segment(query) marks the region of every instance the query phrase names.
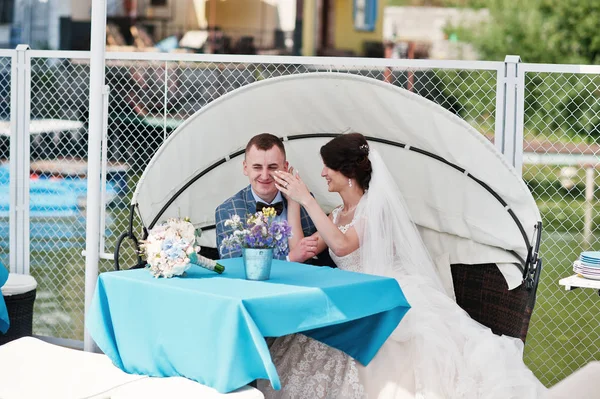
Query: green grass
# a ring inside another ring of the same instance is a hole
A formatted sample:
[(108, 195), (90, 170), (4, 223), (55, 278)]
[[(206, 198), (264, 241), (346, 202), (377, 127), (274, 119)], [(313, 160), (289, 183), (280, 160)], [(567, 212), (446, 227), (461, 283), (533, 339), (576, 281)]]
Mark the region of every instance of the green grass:
[[(32, 275), (38, 283), (37, 294), (34, 311), (34, 333), (42, 335), (79, 340), (83, 340), (84, 324), (83, 318), (85, 295), (85, 259), (81, 253), (85, 248), (85, 220), (82, 215), (76, 218), (56, 220), (63, 226), (68, 225), (72, 231), (79, 233), (71, 238), (61, 238), (59, 229), (46, 233), (50, 237), (56, 236), (56, 238), (35, 241), (32, 237), (32, 249), (42, 245), (47, 248), (40, 251), (32, 250), (30, 257), (30, 270)], [(106, 247), (112, 251), (118, 236), (125, 231), (125, 225), (129, 217), (129, 209), (124, 208), (108, 209), (107, 228), (113, 233), (106, 238)], [(130, 241), (126, 240), (123, 245), (121, 258), (125, 263), (134, 261), (135, 253)], [(99, 260), (99, 272), (113, 270), (113, 262), (108, 260)], [(51, 220), (46, 219), (48, 224)]]
[[(544, 262), (536, 303), (530, 326), (525, 353), (525, 361), (543, 383), (549, 387), (593, 359), (600, 360), (600, 329), (598, 319), (600, 312), (600, 298), (595, 290), (587, 289), (579, 289), (569, 292), (557, 284), (559, 280), (572, 274), (572, 263), (582, 251), (582, 238), (580, 234), (575, 233), (545, 232), (540, 252)], [(595, 235), (596, 242), (600, 236)]]

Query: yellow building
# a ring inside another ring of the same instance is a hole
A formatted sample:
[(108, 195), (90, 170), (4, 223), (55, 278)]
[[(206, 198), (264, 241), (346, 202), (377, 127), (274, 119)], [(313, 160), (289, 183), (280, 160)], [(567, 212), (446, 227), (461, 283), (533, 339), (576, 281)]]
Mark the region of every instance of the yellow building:
[[(137, 20), (142, 23), (154, 25), (153, 36), (155, 42), (175, 33), (185, 33), (191, 31), (204, 31), (204, 37), (208, 37), (208, 32), (215, 27), (234, 44), (240, 40), (249, 38), (253, 40), (253, 46), (259, 50), (280, 49), (289, 50), (293, 41), (296, 52), (306, 56), (319, 55), (365, 55), (365, 43), (378, 43), (382, 49), (384, 9), (388, 0), (165, 0), (161, 2), (152, 2), (145, 0), (113, 0), (115, 4), (122, 3), (122, 10), (112, 17), (130, 18), (132, 23)], [(70, 6), (70, 13), (73, 21), (90, 21), (91, 0), (59, 0)]]
[[(388, 0), (193, 0), (179, 1), (175, 3), (179, 9), (173, 15), (180, 20), (173, 22), (189, 30), (198, 29), (208, 26), (217, 26), (235, 41), (243, 36), (253, 36), (257, 48), (270, 48), (274, 46), (274, 30), (285, 32), (287, 38), (294, 36), (296, 40), (301, 39), (301, 54), (306, 56), (315, 55), (365, 55), (364, 48), (366, 42), (383, 42), (383, 25), (384, 9)], [(365, 19), (371, 19), (371, 24), (363, 29), (357, 26), (357, 16), (355, 12), (355, 8), (365, 7)], [(293, 36), (293, 30), (298, 30)]]
[[(383, 42), (383, 20), (384, 10), (387, 0), (364, 0), (296, 0), (303, 1), (302, 14), (301, 18), (296, 18), (302, 20), (302, 55), (308, 56), (315, 55), (354, 55), (361, 56), (365, 55), (365, 43), (372, 42)], [(358, 7), (371, 6), (375, 8), (370, 10), (372, 19), (371, 29), (362, 29), (358, 26), (357, 17), (355, 13), (355, 1)]]
[(296, 8), (296, 0), (204, 0), (207, 26), (217, 26), (235, 41), (244, 36), (250, 36), (254, 38), (256, 48), (271, 48), (275, 46), (275, 32), (289, 32), (290, 36), (294, 29)]

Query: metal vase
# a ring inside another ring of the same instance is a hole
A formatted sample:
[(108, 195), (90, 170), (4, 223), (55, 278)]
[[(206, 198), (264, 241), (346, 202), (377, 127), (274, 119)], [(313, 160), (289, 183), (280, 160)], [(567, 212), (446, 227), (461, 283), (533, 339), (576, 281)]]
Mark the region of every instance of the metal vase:
[(271, 268), (273, 257), (273, 248), (266, 249), (248, 248), (242, 248), (245, 276), (247, 280), (258, 280), (256, 281), (268, 280), (270, 276)]

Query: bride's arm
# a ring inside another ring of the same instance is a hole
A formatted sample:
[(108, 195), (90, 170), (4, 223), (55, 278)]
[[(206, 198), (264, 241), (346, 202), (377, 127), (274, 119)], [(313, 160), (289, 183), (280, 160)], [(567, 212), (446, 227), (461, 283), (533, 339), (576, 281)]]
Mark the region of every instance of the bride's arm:
[(323, 240), (323, 245), (328, 246), (336, 256), (340, 257), (345, 256), (355, 251), (359, 246), (359, 242), (358, 235), (354, 227), (349, 228), (346, 233), (342, 233), (338, 227), (334, 224), (332, 219), (325, 214), (315, 199), (309, 195), (310, 199), (306, 198), (306, 202), (302, 202), (302, 206), (304, 206), (316, 227), (321, 238), (319, 245)]
[[(354, 228), (350, 228), (344, 235), (333, 222), (331, 218), (326, 215), (320, 207), (315, 198), (311, 195), (306, 186), (299, 176), (293, 176), (288, 173), (279, 171), (273, 175), (279, 190), (290, 199), (303, 206), (308, 213), (316, 227), (320, 238), (318, 242), (318, 251), (321, 252), (327, 245), (336, 256), (344, 256), (356, 250), (359, 246), (358, 236)], [(299, 205), (296, 213), (299, 219)], [(288, 221), (291, 215), (288, 213)]]

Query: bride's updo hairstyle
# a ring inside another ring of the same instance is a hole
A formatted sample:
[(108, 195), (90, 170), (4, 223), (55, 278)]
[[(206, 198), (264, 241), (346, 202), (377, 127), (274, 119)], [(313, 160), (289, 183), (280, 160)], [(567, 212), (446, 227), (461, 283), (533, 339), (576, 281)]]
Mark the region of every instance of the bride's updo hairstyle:
[(371, 163), (368, 157), (369, 153), (369, 146), (364, 136), (359, 133), (349, 133), (338, 136), (320, 148), (320, 154), (325, 165), (330, 169), (340, 172), (346, 177), (355, 179), (363, 190), (368, 190), (371, 178), (372, 168)]

